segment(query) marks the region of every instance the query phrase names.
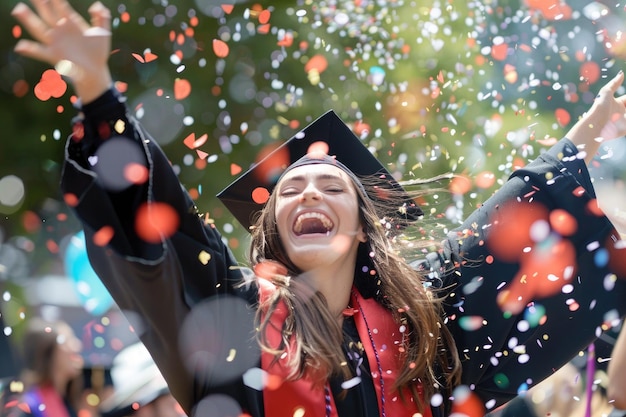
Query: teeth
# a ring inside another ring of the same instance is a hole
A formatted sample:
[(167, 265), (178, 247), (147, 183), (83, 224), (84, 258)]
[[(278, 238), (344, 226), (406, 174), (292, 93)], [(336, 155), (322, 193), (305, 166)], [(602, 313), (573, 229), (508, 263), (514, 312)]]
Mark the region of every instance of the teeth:
[(314, 218), (319, 220), (328, 232), (332, 229), (334, 225), (332, 221), (326, 216), (321, 213), (315, 212), (309, 212), (301, 215), (297, 218), (294, 227), (294, 232), (298, 233), (302, 232), (303, 224), (305, 220)]

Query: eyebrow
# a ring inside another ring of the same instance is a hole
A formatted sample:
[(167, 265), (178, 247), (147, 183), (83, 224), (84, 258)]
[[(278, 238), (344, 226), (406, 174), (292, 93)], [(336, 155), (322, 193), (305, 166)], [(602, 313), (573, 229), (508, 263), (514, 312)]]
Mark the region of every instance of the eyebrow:
[[(343, 178), (339, 175), (330, 174), (326, 173), (319, 173), (321, 174), (316, 174), (315, 177), (318, 180), (340, 180), (345, 182), (345, 179)], [(285, 178), (284, 182), (288, 181), (292, 181), (301, 182), (306, 181), (306, 179), (305, 175), (296, 175), (296, 176)]]

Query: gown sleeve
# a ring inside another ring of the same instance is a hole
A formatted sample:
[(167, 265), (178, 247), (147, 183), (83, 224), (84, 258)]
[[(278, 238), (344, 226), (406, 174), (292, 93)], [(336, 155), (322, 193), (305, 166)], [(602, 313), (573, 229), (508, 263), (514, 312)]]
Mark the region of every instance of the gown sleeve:
[(613, 225), (598, 209), (591, 180), (584, 161), (571, 141), (563, 139), (524, 168), (514, 172), (509, 181), (449, 235), (439, 253), (434, 253), (419, 265), (433, 282), (438, 282), (445, 295), (446, 320), (455, 340), (462, 362), (462, 381), (476, 392), (490, 410), (502, 404), (548, 376), (590, 345), (602, 332), (615, 324), (625, 314), (626, 292), (623, 243)]
[[(246, 369), (258, 362), (258, 355), (251, 346), (248, 352), (240, 346), (243, 341), (233, 341), (233, 346), (215, 346), (220, 334), (240, 333), (247, 340), (252, 338), (253, 326), (252, 309), (248, 307), (257, 301), (255, 283), (241, 284), (245, 276), (217, 230), (198, 213), (192, 200), (180, 183), (163, 152), (142, 127), (128, 114), (123, 97), (112, 89), (82, 108), (82, 114), (74, 121), (74, 132), (67, 142), (61, 187), (66, 201), (76, 213), (84, 228), (89, 258), (93, 267), (150, 352), (167, 381), (171, 392), (189, 415), (193, 406), (208, 394), (223, 392), (245, 404), (245, 390), (232, 388), (224, 375), (235, 375), (234, 367)], [(178, 225), (171, 234), (146, 241), (135, 226), (143, 220), (138, 217), (147, 202), (168, 215), (166, 225)], [(121, 187), (118, 179), (107, 178), (110, 173), (122, 172), (128, 166), (143, 167), (148, 180)], [(229, 349), (240, 347), (234, 359), (226, 360)], [(218, 297), (220, 302), (209, 303)]]

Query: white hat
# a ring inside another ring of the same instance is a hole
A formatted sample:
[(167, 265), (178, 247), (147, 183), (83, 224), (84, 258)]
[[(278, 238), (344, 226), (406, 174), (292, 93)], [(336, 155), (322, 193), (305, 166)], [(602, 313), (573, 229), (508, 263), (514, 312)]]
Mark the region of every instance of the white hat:
[(106, 415), (117, 415), (119, 411), (126, 410), (130, 411), (134, 404), (141, 407), (150, 403), (160, 396), (169, 392), (167, 384), (146, 348), (142, 343), (136, 343), (125, 348), (114, 358), (111, 373), (115, 393), (101, 402), (101, 412)]

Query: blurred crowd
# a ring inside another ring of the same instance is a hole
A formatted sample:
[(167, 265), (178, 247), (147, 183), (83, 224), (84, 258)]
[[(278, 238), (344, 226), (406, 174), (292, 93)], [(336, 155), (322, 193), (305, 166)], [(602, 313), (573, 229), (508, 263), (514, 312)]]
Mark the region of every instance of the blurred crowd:
[[(81, 353), (81, 341), (67, 323), (61, 320), (49, 321), (39, 318), (29, 320), (19, 344), (19, 360), (22, 370), (16, 377), (0, 379), (0, 416), (13, 417), (127, 417), (185, 417), (185, 413), (171, 395), (164, 379), (144, 346), (139, 342), (127, 346), (118, 353), (109, 368), (88, 368)], [(608, 332), (586, 351), (539, 384), (527, 390), (521, 389), (518, 397), (499, 409), (490, 413), (487, 417), (626, 417), (626, 375), (624, 371), (626, 332)]]
[(184, 412), (171, 395), (163, 378), (144, 346), (138, 342), (124, 348), (115, 357), (110, 368), (91, 368), (87, 366), (81, 353), (81, 341), (68, 323), (60, 320), (50, 321), (39, 318), (31, 318), (17, 346), (21, 371), (17, 375), (0, 380), (0, 417), (124, 417), (128, 416), (145, 417), (185, 417)]

